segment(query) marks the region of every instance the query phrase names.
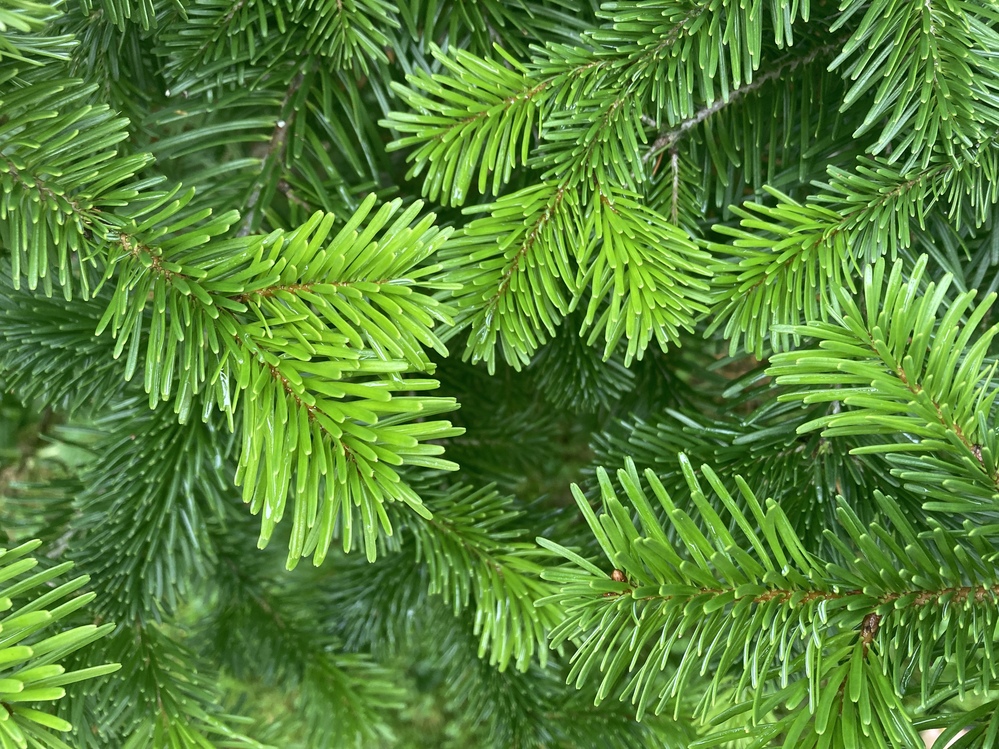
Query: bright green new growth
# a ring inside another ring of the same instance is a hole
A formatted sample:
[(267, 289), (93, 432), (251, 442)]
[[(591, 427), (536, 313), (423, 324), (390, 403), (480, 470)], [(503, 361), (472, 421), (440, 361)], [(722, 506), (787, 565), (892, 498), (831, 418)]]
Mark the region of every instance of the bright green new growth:
[[(241, 451), (236, 478), (253, 513), (262, 513), (261, 544), (265, 544), (283, 516), (290, 492), (294, 505), (288, 566), (313, 553), (317, 565), (324, 559), (338, 523), (342, 525), (343, 546), (349, 551), (358, 508), (367, 558), (375, 559), (377, 526), (392, 532), (382, 504), (393, 499), (425, 513), (420, 500), (391, 466), (416, 465), (447, 470), (458, 467), (437, 457), (443, 448), (419, 443), (457, 434), (448, 422), (422, 419), (455, 408), (454, 400), (393, 395), (398, 392), (434, 389), (437, 381), (402, 376), (432, 368), (423, 346), (447, 353), (431, 329), (438, 321), (449, 322), (447, 309), (426, 293), (442, 286), (429, 278), (438, 268), (420, 264), (448, 235), (432, 227), (432, 215), (410, 226), (421, 206), (417, 202), (387, 227), (399, 204), (389, 202), (360, 229), (375, 201), (369, 197), (335, 236), (329, 237), (336, 217), (317, 213), (296, 231), (208, 244), (213, 234), (224, 232), (233, 216), (198, 226), (201, 234), (183, 233), (184, 225), (156, 226), (191, 200), (190, 190), (179, 201), (165, 195), (149, 212), (168, 206), (139, 225), (135, 222), (113, 238), (115, 249), (108, 261), (106, 278), (116, 274), (119, 281), (96, 331), (116, 337), (115, 357), (127, 352), (126, 380), (137, 368), (143, 325), (147, 325), (144, 387), (152, 403), (170, 400), (175, 371), (181, 380), (175, 403), (181, 423), (187, 420), (194, 398), (200, 395), (206, 408), (214, 403), (231, 421), (244, 393), (252, 393), (242, 408)], [(151, 303), (151, 316), (142, 315), (147, 301)]]
[(39, 560), (28, 555), (42, 546), (40, 541), (34, 541), (0, 551), (0, 580), (3, 586), (0, 596), (0, 746), (21, 749), (28, 747), (67, 749), (59, 735), (74, 728), (71, 723), (51, 712), (47, 704), (63, 699), (67, 686), (104, 676), (119, 670), (120, 664), (94, 665), (78, 669), (67, 669), (64, 664), (71, 655), (91, 645), (114, 629), (113, 622), (97, 626), (89, 624), (67, 628), (56, 623), (70, 618), (96, 598), (93, 592), (74, 595), (90, 581), (86, 575), (64, 582), (56, 582), (58, 578), (74, 566), (71, 562), (39, 565)]
[[(635, 0), (475, 0), (0, 0), (0, 525), (8, 615), (0, 621), (0, 747), (483, 749), (920, 749), (937, 728), (935, 749), (999, 747), (999, 434), (995, 425), (999, 273), (999, 11), (990, 0)], [(67, 584), (54, 580), (74, 563), (83, 575)]]

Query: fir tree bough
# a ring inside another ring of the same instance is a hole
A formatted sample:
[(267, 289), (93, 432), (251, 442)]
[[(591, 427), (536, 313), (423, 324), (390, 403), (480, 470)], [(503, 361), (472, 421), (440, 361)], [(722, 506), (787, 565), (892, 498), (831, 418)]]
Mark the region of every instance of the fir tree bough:
[(995, 427), (999, 272), (999, 10), (988, 0), (643, 0), (601, 3), (596, 0), (0, 0), (0, 547), (0, 745), (6, 747), (561, 748), (987, 748), (999, 745), (999, 433)]

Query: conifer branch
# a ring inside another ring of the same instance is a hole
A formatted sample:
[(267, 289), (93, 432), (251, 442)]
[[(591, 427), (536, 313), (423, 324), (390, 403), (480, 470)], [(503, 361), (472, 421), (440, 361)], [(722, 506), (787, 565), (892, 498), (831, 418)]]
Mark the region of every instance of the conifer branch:
[(322, 622), (306, 615), (298, 603), (306, 591), (302, 583), (285, 579), (274, 585), (266, 584), (265, 566), (258, 564), (248, 568), (235, 548), (224, 548), (221, 555), (225, 581), (224, 592), (207, 628), (215, 647), (226, 652), (231, 675), (251, 683), (261, 683), (271, 689), (281, 686), (290, 708), (302, 716), (302, 731), (311, 744), (336, 745), (344, 742), (377, 741), (390, 734), (389, 719), (400, 707), (404, 693), (399, 683), (399, 674), (365, 656), (345, 652), (341, 644), (332, 637)]
[[(372, 194), (339, 233), (327, 244), (335, 217), (318, 213), (295, 232), (232, 239), (229, 245), (236, 261), (217, 266), (219, 258), (200, 247), (229, 228), (237, 216), (229, 213), (199, 227), (193, 238), (181, 232), (152, 246), (133, 239), (142, 233), (169, 234), (207, 216), (203, 213), (158, 230), (151, 220), (122, 234), (121, 253), (112, 266), (130, 266), (119, 271), (117, 289), (98, 328), (117, 336), (116, 355), (130, 345), (126, 379), (136, 370), (143, 319), (139, 312), (152, 300), (154, 308), (146, 348), (144, 385), (152, 405), (170, 396), (174, 371), (182, 372), (176, 409), (185, 422), (196, 396), (207, 385), (206, 414), (213, 401), (231, 421), (242, 394), (242, 449), (236, 478), (253, 513), (262, 513), (261, 544), (265, 544), (282, 516), (290, 493), (296, 500), (288, 565), (293, 567), (304, 553), (321, 563), (338, 527), (347, 550), (353, 545), (354, 513), (359, 511), (364, 528), (363, 545), (370, 559), (376, 554), (376, 526), (366, 521), (380, 512), (382, 502), (400, 501), (425, 514), (418, 496), (402, 481), (394, 467), (407, 463), (447, 470), (455, 464), (436, 458), (444, 448), (426, 441), (460, 434), (446, 422), (425, 419), (454, 407), (454, 400), (399, 394), (436, 388), (434, 380), (403, 379), (401, 374), (430, 368), (424, 346), (447, 352), (431, 330), (436, 322), (450, 320), (445, 307), (426, 292), (438, 285), (426, 278), (438, 270), (434, 265), (415, 266), (434, 252), (448, 236), (432, 227), (433, 216), (414, 222), (421, 205), (412, 206), (389, 224), (400, 203), (386, 204), (361, 232), (357, 231), (376, 201)], [(189, 191), (165, 211), (173, 215), (193, 196)], [(396, 284), (373, 284), (370, 276), (396, 278)], [(264, 432), (261, 425), (273, 422), (277, 415), (280, 426)], [(294, 455), (296, 478), (286, 463)], [(175, 360), (180, 357), (197, 365), (180, 366)], [(169, 202), (172, 194), (163, 197), (153, 209)]]
[[(279, 107), (280, 116), (275, 125), (266, 149), (261, 159), (261, 176), (265, 175), (283, 160), (289, 131), (299, 111), (289, 106), (305, 79), (305, 73), (300, 71), (293, 78)], [(236, 236), (247, 236), (253, 230), (256, 218), (257, 206), (264, 185), (258, 180), (251, 191), (246, 203), (242, 222)]]
[[(999, 116), (996, 104), (996, 69), (988, 55), (981, 52), (999, 42), (996, 26), (999, 17), (993, 8), (983, 13), (979, 22), (971, 4), (931, 1), (889, 9), (867, 8), (862, 20), (831, 67), (838, 67), (849, 61), (843, 73), (854, 82), (844, 99), (842, 110), (854, 105), (866, 96), (872, 103), (854, 135), (860, 135), (881, 122), (883, 128), (871, 153), (888, 153), (887, 163), (903, 162), (903, 171), (929, 165), (939, 147), (954, 163), (962, 160), (964, 154), (987, 135)], [(863, 8), (857, 3), (844, 5), (844, 11), (832, 27), (838, 29)]]
[(442, 595), (445, 603), (450, 603), (456, 616), (472, 602), (476, 611), (473, 633), (479, 638), (479, 657), (489, 652), (489, 663), (504, 671), (512, 661), (520, 672), (529, 670), (536, 655), (543, 668), (547, 663), (547, 635), (562, 617), (558, 609), (541, 605), (540, 601), (553, 592), (552, 587), (540, 579), (548, 554), (533, 544), (521, 539), (523, 534), (513, 526), (521, 514), (512, 510), (510, 500), (499, 495), (489, 487), (475, 492), (458, 485), (442, 497), (427, 502), (433, 517), (413, 519), (407, 524), (416, 544), (417, 563), (427, 564), (431, 577), (429, 593)]
[[(800, 432), (820, 428), (826, 436), (873, 434), (877, 441), (853, 452), (886, 453), (899, 477), (917, 487), (927, 511), (990, 512), (999, 497), (996, 464), (996, 436), (978, 414), (991, 414), (997, 393), (991, 381), (996, 367), (986, 354), (999, 329), (992, 324), (975, 339), (971, 338), (996, 298), (993, 293), (972, 307), (975, 292), (965, 292), (948, 301), (949, 275), (925, 285), (922, 297), (916, 302), (927, 260), (923, 255), (907, 282), (902, 283), (901, 268), (897, 262), (888, 274), (884, 260), (865, 270), (864, 282), (865, 310), (841, 291), (837, 296), (841, 311), (835, 324), (809, 324), (807, 334), (823, 342), (834, 339), (851, 346), (838, 352), (825, 343), (828, 352), (808, 351), (781, 354), (771, 359), (778, 382), (800, 388), (783, 397), (824, 403), (834, 399), (846, 407), (843, 411), (822, 416), (798, 427)], [(961, 480), (962, 491), (959, 497), (947, 488), (952, 480)]]
[[(551, 598), (567, 608), (567, 618), (553, 634), (554, 644), (573, 639), (579, 649), (569, 678), (581, 682), (592, 669), (604, 673), (598, 696), (607, 696), (626, 673), (631, 674), (625, 693), (631, 693), (640, 713), (680, 698), (693, 674), (686, 660), (699, 651), (715, 670), (702, 707), (706, 714), (722, 689), (753, 702), (774, 699), (767, 711), (755, 713), (754, 722), (786, 700), (798, 734), (814, 714), (817, 733), (823, 733), (824, 711), (792, 712), (806, 694), (813, 705), (835, 699), (845, 685), (851, 702), (859, 701), (857, 679), (876, 679), (886, 702), (871, 712), (883, 725), (902, 700), (897, 686), (875, 673), (898, 669), (913, 658), (927, 666), (940, 656), (939, 644), (948, 636), (934, 626), (951, 606), (962, 612), (958, 626), (973, 638), (995, 626), (999, 585), (984, 560), (990, 554), (988, 541), (938, 527), (918, 536), (894, 501), (875, 491), (875, 499), (891, 525), (865, 525), (842, 500), (836, 510), (846, 537), (830, 536), (842, 559), (853, 562), (824, 562), (806, 549), (776, 502), (759, 503), (745, 482), (738, 480), (739, 495), (731, 495), (710, 467), (702, 466), (699, 472), (718, 500), (709, 501), (691, 464), (681, 454), (680, 463), (692, 502), (693, 515), (680, 509), (650, 469), (643, 476), (659, 509), (655, 510), (630, 459), (616, 477), (630, 505), (626, 509), (603, 468), (598, 471), (603, 510), (598, 516), (580, 490), (574, 489), (577, 504), (614, 571), (610, 575), (590, 561), (554, 542), (539, 541), (566, 559), (568, 566), (546, 572), (546, 578), (562, 584), (560, 593)], [(652, 691), (654, 674), (667, 668), (674, 648), (686, 651), (656, 696)], [(922, 620), (920, 641), (904, 646), (898, 636)], [(974, 666), (986, 684), (999, 676), (989, 659)], [(962, 682), (966, 672), (962, 665), (955, 678)], [(632, 654), (647, 648), (644, 661)], [(915, 737), (911, 724), (902, 729)]]
[[(32, 564), (27, 546), (1, 555), (0, 745), (54, 749), (382, 745), (554, 746), (584, 749), (913, 748), (933, 729), (939, 744), (988, 745), (999, 732), (994, 694), (999, 681), (998, 473), (995, 294), (999, 292), (999, 56), (999, 10), (980, 0), (882, 3), (704, 0), (470, 2), (355, 0), (37, 3), (0, 1), (0, 478), (0, 526), (13, 538), (40, 537), (47, 552)], [(412, 198), (420, 192), (449, 209), (445, 229)], [(324, 567), (283, 574), (305, 556)], [(84, 575), (64, 583), (69, 559)], [(466, 364), (445, 345), (459, 338)], [(460, 428), (446, 419), (461, 400)]]
[(753, 80), (730, 92), (726, 98), (719, 99), (700, 109), (692, 116), (684, 120), (674, 127), (660, 134), (642, 158), (645, 163), (664, 150), (670, 149), (685, 136), (688, 132), (727, 107), (737, 103), (743, 98), (757, 91), (767, 84), (777, 80), (798, 68), (827, 57), (841, 49), (839, 43), (833, 43), (816, 47), (803, 56), (786, 59), (772, 69), (760, 75), (755, 76)]

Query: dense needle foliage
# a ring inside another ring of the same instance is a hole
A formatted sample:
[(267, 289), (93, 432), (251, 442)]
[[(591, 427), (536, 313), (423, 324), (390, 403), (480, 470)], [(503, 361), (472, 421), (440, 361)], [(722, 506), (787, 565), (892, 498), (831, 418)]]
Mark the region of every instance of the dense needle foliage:
[(563, 749), (899, 749), (999, 747), (999, 430), (995, 427), (999, 269), (999, 7), (991, 0), (517, 0), (0, 0), (0, 546), (0, 748)]

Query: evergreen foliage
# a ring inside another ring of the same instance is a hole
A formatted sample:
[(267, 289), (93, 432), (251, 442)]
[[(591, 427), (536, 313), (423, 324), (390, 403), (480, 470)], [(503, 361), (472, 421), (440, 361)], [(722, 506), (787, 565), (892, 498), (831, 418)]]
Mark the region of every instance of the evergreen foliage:
[(999, 745), (999, 429), (995, 426), (999, 275), (999, 8), (989, 0), (632, 0), (51, 0), (0, 0), (0, 747), (159, 749), (368, 747), (538, 749), (796, 748), (985, 749)]

